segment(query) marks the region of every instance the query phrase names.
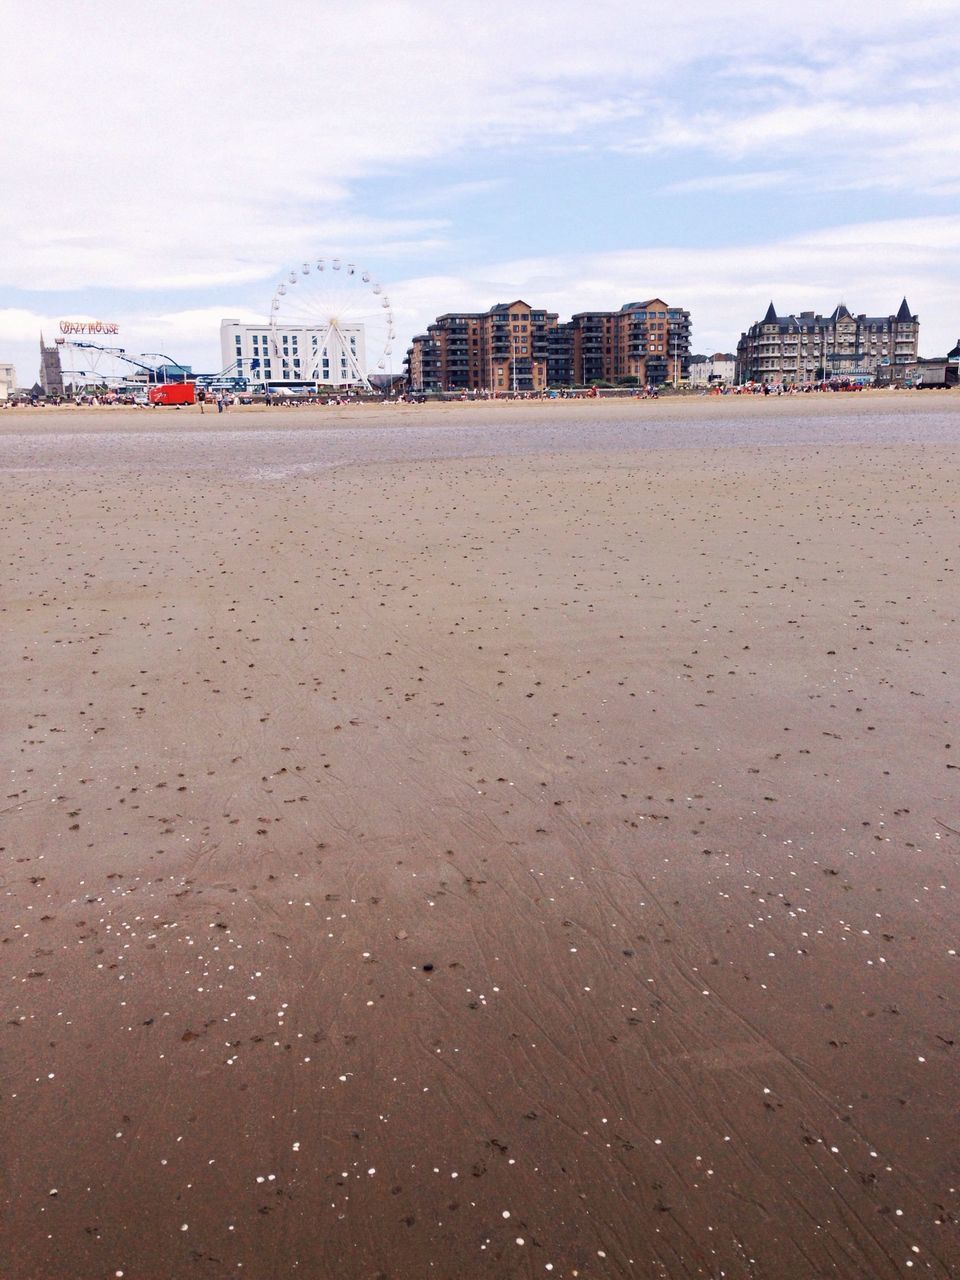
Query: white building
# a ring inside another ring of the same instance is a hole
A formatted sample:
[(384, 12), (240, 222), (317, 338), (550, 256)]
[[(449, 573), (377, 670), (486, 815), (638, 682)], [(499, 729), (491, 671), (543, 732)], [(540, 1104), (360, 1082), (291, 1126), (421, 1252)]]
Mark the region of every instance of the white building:
[(252, 385), (283, 387), (316, 385), (337, 386), (365, 385), (367, 380), (364, 329), (363, 324), (319, 326), (283, 325), (273, 331), (269, 323), (251, 324), (232, 319), (221, 320), (221, 355), (225, 374), (246, 377)]
[(694, 387), (706, 387), (720, 384), (729, 385), (734, 383), (736, 371), (736, 361), (732, 358), (725, 358), (719, 355), (715, 355), (705, 360), (691, 363), (689, 367), (689, 377), (690, 385)]
[(17, 385), (15, 368), (13, 364), (0, 362), (0, 400), (6, 400), (15, 390)]

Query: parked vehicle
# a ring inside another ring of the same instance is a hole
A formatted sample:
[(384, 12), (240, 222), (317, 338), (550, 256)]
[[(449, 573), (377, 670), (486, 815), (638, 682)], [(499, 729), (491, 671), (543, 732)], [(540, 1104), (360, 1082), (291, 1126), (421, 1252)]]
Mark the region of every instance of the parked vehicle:
[(168, 383), (150, 387), (148, 394), (150, 404), (155, 405), (191, 405), (196, 403), (196, 390), (194, 382), (181, 382), (177, 383)]

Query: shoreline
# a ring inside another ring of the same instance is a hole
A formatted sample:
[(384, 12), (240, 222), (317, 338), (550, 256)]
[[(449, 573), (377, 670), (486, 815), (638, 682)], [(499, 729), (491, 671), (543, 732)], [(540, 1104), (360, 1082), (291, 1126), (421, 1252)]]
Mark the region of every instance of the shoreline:
[(645, 400), (634, 397), (589, 399), (448, 401), (421, 405), (404, 403), (313, 406), (236, 405), (219, 414), (208, 406), (202, 414), (199, 405), (180, 407), (82, 406), (70, 405), (0, 409), (0, 436), (49, 430), (82, 432), (233, 431), (262, 428), (265, 423), (293, 430), (321, 430), (325, 428), (493, 424), (508, 422), (513, 426), (536, 418), (555, 423), (651, 422), (702, 419), (724, 422), (739, 417), (757, 420), (780, 417), (867, 417), (883, 409), (902, 415), (960, 410), (960, 392), (938, 394), (872, 389), (861, 392), (758, 396), (669, 396)]

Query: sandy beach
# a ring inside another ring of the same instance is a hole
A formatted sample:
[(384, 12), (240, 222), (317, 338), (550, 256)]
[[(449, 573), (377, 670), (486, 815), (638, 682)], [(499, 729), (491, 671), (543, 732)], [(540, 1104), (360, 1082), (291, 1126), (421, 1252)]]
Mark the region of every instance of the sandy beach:
[(0, 835), (0, 953), (5, 996), (0, 1042), (3, 1279), (502, 1280), (518, 1277), (788, 1280), (958, 1276), (958, 925), (960, 917), (960, 722), (958, 532), (960, 393), (229, 411), (33, 410), (0, 412), (4, 786)]

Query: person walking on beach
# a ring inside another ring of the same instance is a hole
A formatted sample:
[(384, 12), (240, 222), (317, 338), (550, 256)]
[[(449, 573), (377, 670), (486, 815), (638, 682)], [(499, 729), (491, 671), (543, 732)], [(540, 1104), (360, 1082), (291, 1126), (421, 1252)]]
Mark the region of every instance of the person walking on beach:
[(223, 413), (224, 409), (224, 398), (222, 392), (218, 392), (216, 397), (216, 401), (218, 413)]

